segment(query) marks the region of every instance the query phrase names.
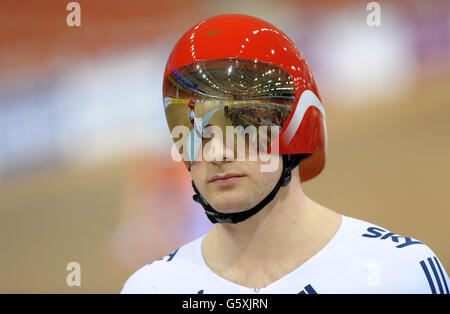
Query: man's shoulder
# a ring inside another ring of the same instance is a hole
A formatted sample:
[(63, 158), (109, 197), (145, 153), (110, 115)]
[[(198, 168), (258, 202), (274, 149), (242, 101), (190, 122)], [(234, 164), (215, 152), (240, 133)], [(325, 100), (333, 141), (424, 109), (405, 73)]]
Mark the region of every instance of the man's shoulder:
[(382, 226), (355, 218), (350, 217), (346, 217), (346, 237), (348, 240), (348, 254), (353, 257), (353, 261), (361, 261), (360, 265), (364, 265), (364, 271), (373, 274), (378, 274), (385, 283), (389, 282), (389, 287), (396, 287), (401, 290), (407, 288), (414, 292), (427, 292), (440, 291), (437, 287), (442, 286), (442, 291), (446, 291), (445, 286), (448, 282), (448, 277), (436, 254), (427, 244), (422, 241), (406, 235), (400, 235)]
[(422, 241), (407, 235), (399, 234), (390, 230), (391, 229), (366, 221), (351, 217), (345, 217), (346, 223), (346, 232), (348, 241), (358, 246), (359, 250), (363, 252), (367, 250), (380, 254), (392, 254), (398, 257), (419, 257), (419, 258), (434, 252)]
[(174, 250), (163, 257), (152, 261), (140, 268), (130, 276), (123, 286), (121, 293), (161, 293), (161, 286), (176, 286), (175, 281), (183, 280), (184, 282), (188, 277), (200, 272), (202, 265), (199, 261), (200, 256), (197, 247), (203, 236), (202, 236)]

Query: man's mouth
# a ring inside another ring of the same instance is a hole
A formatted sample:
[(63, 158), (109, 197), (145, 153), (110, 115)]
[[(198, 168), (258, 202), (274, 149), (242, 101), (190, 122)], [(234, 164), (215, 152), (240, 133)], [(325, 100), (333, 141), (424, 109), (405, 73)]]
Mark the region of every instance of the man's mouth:
[(233, 184), (241, 180), (244, 176), (245, 175), (237, 174), (224, 174), (222, 175), (217, 175), (212, 177), (209, 181), (209, 183), (213, 183), (220, 186), (228, 186)]

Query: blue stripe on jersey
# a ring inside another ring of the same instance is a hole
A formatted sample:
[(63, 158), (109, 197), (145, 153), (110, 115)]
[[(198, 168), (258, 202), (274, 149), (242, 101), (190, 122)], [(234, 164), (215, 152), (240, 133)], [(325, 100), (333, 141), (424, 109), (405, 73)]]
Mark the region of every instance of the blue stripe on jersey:
[(439, 269), (440, 275), (441, 273), (441, 278), (443, 278), (444, 285), (446, 290), (446, 293), (449, 294), (449, 289), (447, 285), (446, 279), (440, 265), (439, 260), (438, 262), (437, 257), (434, 257), (434, 259)]
[(298, 293), (299, 294), (317, 294), (317, 293), (314, 289), (309, 283), (307, 286), (305, 286), (303, 290)]
[(308, 293), (309, 294), (317, 294), (317, 293), (310, 284), (306, 286), (305, 289)]
[(434, 264), (432, 259), (431, 257), (427, 259), (432, 269), (434, 275), (438, 284), (439, 290), (442, 295), (444, 293), (440, 279), (436, 269), (434, 266)]
[(171, 261), (179, 249), (179, 248), (173, 252), (170, 254), (169, 253), (169, 257), (167, 261), (167, 262)]
[(428, 271), (427, 267), (424, 261), (421, 261), (420, 263), (428, 281), (432, 292), (434, 294), (436, 294), (436, 291), (432, 280), (429, 272)]

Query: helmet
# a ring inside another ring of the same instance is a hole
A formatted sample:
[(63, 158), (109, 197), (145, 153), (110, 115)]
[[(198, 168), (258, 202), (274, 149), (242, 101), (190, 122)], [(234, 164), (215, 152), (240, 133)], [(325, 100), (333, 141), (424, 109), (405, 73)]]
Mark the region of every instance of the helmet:
[[(202, 204), (211, 222), (237, 222), (247, 218), (258, 211), (273, 198), (280, 187), (287, 184), (290, 179), (290, 172), (301, 160), (300, 175), (301, 182), (312, 179), (324, 169), (327, 140), (325, 114), (312, 73), (305, 59), (291, 39), (276, 27), (260, 19), (251, 16), (235, 14), (228, 14), (209, 18), (197, 24), (182, 36), (173, 49), (166, 64), (163, 85), (163, 97), (167, 122), (171, 131), (178, 125), (188, 126), (192, 132), (184, 139), (188, 141), (187, 149), (179, 150), (189, 170), (199, 147), (199, 142), (194, 139), (203, 136), (203, 131), (207, 125), (264, 126), (276, 128), (279, 132), (270, 132), (266, 139), (267, 143), (266, 152), (276, 152), (283, 156), (283, 175), (276, 187), (268, 197), (255, 207), (242, 213), (222, 214), (212, 209), (193, 183), (194, 200)], [(197, 119), (194, 126), (192, 122), (193, 114)]]

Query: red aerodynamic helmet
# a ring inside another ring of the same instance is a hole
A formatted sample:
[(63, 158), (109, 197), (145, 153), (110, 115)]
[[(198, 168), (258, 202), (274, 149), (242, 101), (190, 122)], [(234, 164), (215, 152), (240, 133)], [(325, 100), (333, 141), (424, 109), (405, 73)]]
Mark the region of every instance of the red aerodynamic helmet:
[[(263, 125), (279, 127), (279, 132), (270, 141), (267, 152), (276, 142), (279, 154), (309, 154), (301, 161), (300, 176), (303, 182), (318, 175), (324, 167), (327, 141), (325, 114), (313, 75), (306, 61), (292, 40), (278, 28), (260, 19), (248, 15), (228, 14), (206, 19), (193, 27), (182, 36), (170, 54), (165, 69), (163, 87), (163, 94), (166, 117), (170, 131), (179, 124), (192, 128), (189, 118), (190, 110), (194, 111), (196, 118), (203, 118), (201, 129), (208, 124), (227, 125)], [(196, 151), (185, 151), (180, 153), (187, 155), (184, 159), (188, 167), (192, 161)]]

